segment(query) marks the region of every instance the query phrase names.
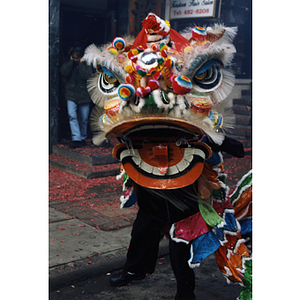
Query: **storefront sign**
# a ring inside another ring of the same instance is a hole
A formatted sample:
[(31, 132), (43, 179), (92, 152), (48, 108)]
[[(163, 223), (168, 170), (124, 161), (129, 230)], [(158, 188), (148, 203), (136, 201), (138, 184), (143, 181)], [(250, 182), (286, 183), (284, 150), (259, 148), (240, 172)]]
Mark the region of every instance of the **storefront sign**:
[(215, 13), (215, 4), (216, 0), (171, 0), (171, 6), (170, 19), (189, 18), (209, 17), (213, 17)]

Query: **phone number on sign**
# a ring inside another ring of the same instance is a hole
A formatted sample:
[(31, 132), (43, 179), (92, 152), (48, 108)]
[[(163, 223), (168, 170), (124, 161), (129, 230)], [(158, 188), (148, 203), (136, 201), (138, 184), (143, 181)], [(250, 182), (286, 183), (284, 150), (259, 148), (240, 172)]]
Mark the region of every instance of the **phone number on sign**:
[(198, 9), (194, 10), (183, 10), (185, 11), (177, 10), (179, 11), (174, 10), (173, 12), (174, 16), (183, 15), (181, 14), (187, 15), (191, 15), (196, 14), (194, 15), (203, 14), (207, 14), (209, 13), (209, 9)]

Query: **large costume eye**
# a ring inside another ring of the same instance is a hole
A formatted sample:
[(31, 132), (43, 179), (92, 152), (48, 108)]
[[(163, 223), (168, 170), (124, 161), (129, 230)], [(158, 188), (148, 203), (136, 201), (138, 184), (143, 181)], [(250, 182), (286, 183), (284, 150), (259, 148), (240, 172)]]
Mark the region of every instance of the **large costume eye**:
[(142, 62), (147, 65), (151, 65), (157, 62), (158, 56), (156, 53), (152, 52), (146, 52), (142, 54), (141, 60)]
[(117, 89), (120, 83), (119, 82), (115, 75), (108, 69), (102, 66), (100, 70), (100, 68), (98, 68), (99, 73), (98, 82), (98, 87), (101, 92), (108, 95), (111, 94), (113, 94), (117, 92)]
[(117, 80), (118, 79), (109, 75), (105, 74), (105, 81), (110, 84), (112, 84), (116, 82)]
[(223, 75), (222, 77), (221, 67), (220, 69), (221, 64), (219, 60), (215, 59), (212, 59), (203, 64), (195, 73), (195, 74), (192, 80), (193, 82), (193, 87), (196, 91), (203, 92), (203, 91), (208, 92), (215, 89), (221, 84)]

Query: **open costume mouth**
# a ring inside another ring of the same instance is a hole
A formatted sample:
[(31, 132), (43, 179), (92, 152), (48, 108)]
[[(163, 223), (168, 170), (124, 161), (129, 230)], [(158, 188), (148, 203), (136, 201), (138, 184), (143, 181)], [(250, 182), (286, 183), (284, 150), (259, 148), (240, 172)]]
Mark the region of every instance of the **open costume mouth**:
[(117, 37), (112, 43), (100, 49), (93, 45), (86, 49), (85, 59), (94, 65), (98, 73), (89, 83), (88, 90), (99, 114), (95, 116), (96, 122), (93, 140), (95, 144), (99, 144), (106, 138), (119, 138), (120, 144), (113, 149), (113, 156), (121, 161), (128, 176), (139, 185), (154, 189), (176, 189), (190, 185), (198, 179), (202, 172), (205, 160), (211, 156), (211, 150), (209, 146), (198, 141), (206, 134), (216, 143), (221, 144), (224, 137), (221, 129), (224, 124), (222, 115), (215, 108), (231, 91), (234, 84), (234, 76), (223, 69), (232, 58), (236, 50), (231, 42), (235, 34), (234, 30), (219, 25), (214, 28), (205, 29), (200, 27), (191, 28), (190, 33), (183, 36), (171, 28), (169, 23), (150, 13), (143, 23), (143, 29), (134, 40)]
[[(186, 129), (165, 121), (162, 123), (156, 121), (152, 126), (150, 120), (144, 120), (136, 123), (147, 123), (147, 125), (138, 125), (138, 135), (134, 134), (136, 131), (134, 127), (126, 133), (125, 142), (116, 146), (113, 151), (113, 156), (117, 159), (121, 161), (128, 176), (137, 183), (145, 187), (156, 189), (171, 189), (180, 188), (192, 184), (201, 175), (203, 167), (204, 160), (211, 156), (211, 150), (206, 144), (194, 141), (192, 135), (190, 141), (186, 140)], [(183, 132), (181, 137), (179, 132)]]

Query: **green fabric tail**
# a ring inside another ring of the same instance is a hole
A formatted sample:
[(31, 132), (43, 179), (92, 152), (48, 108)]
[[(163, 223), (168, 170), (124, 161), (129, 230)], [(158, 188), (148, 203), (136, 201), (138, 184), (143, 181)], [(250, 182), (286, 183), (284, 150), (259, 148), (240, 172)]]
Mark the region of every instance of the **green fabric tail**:
[(199, 207), (199, 210), (204, 220), (208, 226), (214, 227), (223, 222), (223, 220), (217, 213), (213, 208), (210, 203), (210, 199), (209, 199), (206, 201), (201, 199), (198, 203)]

